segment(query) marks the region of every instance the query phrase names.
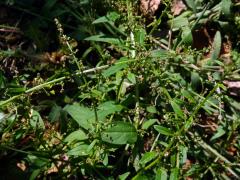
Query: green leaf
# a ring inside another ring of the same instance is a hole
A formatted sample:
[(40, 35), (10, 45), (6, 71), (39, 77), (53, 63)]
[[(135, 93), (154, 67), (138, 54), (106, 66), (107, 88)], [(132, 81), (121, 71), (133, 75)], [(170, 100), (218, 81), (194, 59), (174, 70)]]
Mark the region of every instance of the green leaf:
[(162, 169), (158, 169), (156, 173), (155, 180), (167, 180), (168, 174), (167, 176), (167, 171), (166, 170), (161, 168)]
[(118, 178), (120, 180), (126, 180), (127, 178), (130, 174), (130, 172), (126, 172), (126, 173), (119, 175)]
[(221, 10), (223, 15), (227, 17), (229, 17), (231, 13), (231, 8), (232, 4), (231, 0), (222, 0), (221, 5)]
[(123, 71), (119, 71), (117, 72), (116, 73), (116, 78), (115, 83), (118, 87), (122, 82), (122, 80), (124, 75)]
[(106, 78), (114, 74), (127, 67), (129, 66), (126, 64), (116, 64), (107, 69), (103, 71), (102, 75)]
[(140, 164), (143, 166), (144, 166), (151, 161), (157, 157), (158, 153), (153, 151), (152, 152), (148, 152), (144, 153), (144, 154), (140, 160), (139, 163)]
[(116, 12), (110, 12), (105, 16), (103, 16), (95, 20), (94, 20), (92, 24), (107, 23), (107, 22), (111, 24), (114, 23), (118, 18), (119, 20), (120, 15)]
[(42, 30), (41, 32), (41, 28), (43, 25), (39, 19), (36, 19), (31, 21), (26, 25), (25, 29), (24, 34), (32, 40), (33, 40), (38, 48), (38, 49), (42, 50), (48, 46), (49, 41), (48, 37), (49, 38)]
[(139, 174), (141, 175), (139, 175), (135, 178), (133, 179), (138, 180), (149, 180), (149, 175)]
[(177, 116), (183, 119), (185, 119), (184, 113), (183, 112), (178, 104), (177, 104), (175, 99), (174, 99), (170, 101), (170, 103), (173, 109)]
[(196, 72), (191, 72), (191, 86), (193, 89), (194, 90), (199, 90), (197, 89), (201, 88), (202, 82), (200, 77), (198, 73)]
[(176, 165), (177, 159), (177, 155), (178, 153), (174, 154), (173, 153), (170, 157), (170, 162), (172, 167), (174, 167)]
[(68, 150), (67, 155), (74, 156), (87, 156), (89, 154), (88, 147), (90, 145), (84, 144), (78, 144), (77, 146), (73, 148), (69, 151)]
[(203, 167), (199, 164), (192, 164), (190, 168), (186, 173), (185, 176), (190, 176), (195, 174), (201, 172), (202, 168)]
[(121, 105), (114, 104), (116, 103), (113, 101), (108, 101), (106, 102), (105, 102), (99, 105), (98, 108), (99, 110), (97, 111), (98, 119), (99, 120), (101, 121), (105, 119), (106, 117), (107, 116), (112, 114), (116, 112), (120, 112), (123, 108), (123, 106)]
[[(2, 89), (6, 87), (6, 79), (2, 72), (0, 70), (0, 89)], [(0, 57), (1, 59), (1, 55), (0, 53)]]
[(219, 57), (221, 48), (221, 35), (219, 31), (217, 31), (214, 37), (213, 48), (213, 50), (211, 54), (211, 59), (214, 60), (215, 60)]
[(95, 115), (93, 111), (88, 108), (84, 107), (81, 106), (77, 104), (72, 104), (74, 105), (67, 105), (64, 109), (65, 111), (69, 113), (72, 118), (79, 124), (79, 126), (87, 130), (92, 129), (93, 129), (93, 127), (92, 125), (95, 121)]
[(182, 35), (181, 33), (182, 42), (186, 45), (190, 45), (188, 46), (192, 45), (193, 39), (192, 33), (190, 28), (188, 26), (184, 26), (183, 28), (182, 26)]
[(142, 126), (143, 127), (141, 128), (146, 130), (158, 121), (157, 119), (150, 119), (146, 121), (145, 121)]
[(50, 14), (48, 15), (50, 19), (51, 17), (53, 20), (53, 18), (62, 16), (70, 12), (66, 9), (64, 8), (61, 9), (59, 8), (55, 9), (52, 9), (50, 13), (48, 9), (47, 12)]
[(104, 157), (103, 161), (102, 161), (104, 166), (107, 166), (109, 162), (108, 156), (109, 154), (107, 152), (105, 155), (104, 153)]
[(195, 102), (195, 100), (191, 94), (190, 93), (190, 92), (184, 89), (181, 90), (181, 95), (183, 95), (186, 99), (187, 97), (188, 101), (193, 102)]
[(225, 65), (224, 62), (217, 60), (213, 61), (218, 65), (223, 66)]
[(171, 172), (169, 180), (178, 180), (179, 178), (179, 169), (178, 168), (175, 168), (171, 169)]
[(33, 180), (37, 179), (37, 176), (41, 173), (41, 169), (36, 169), (34, 170), (33, 170), (29, 178), (29, 180)]
[(185, 0), (187, 6), (192, 9), (195, 14), (196, 12), (196, 7), (195, 0)]
[(147, 112), (152, 113), (157, 113), (156, 107), (154, 106), (149, 106), (146, 108)]
[(155, 50), (151, 51), (151, 57), (156, 58), (165, 59), (163, 58), (168, 58), (169, 56), (169, 52), (165, 50)]
[(102, 140), (105, 142), (118, 145), (127, 144), (133, 144), (136, 142), (137, 138), (137, 132), (135, 128), (132, 124), (124, 122), (115, 122), (111, 127), (101, 133)]
[(96, 24), (109, 22), (109, 19), (105, 16), (103, 16), (93, 21), (92, 24)]
[(89, 93), (87, 93), (83, 95), (83, 94), (78, 97), (80, 97), (84, 98), (84, 96), (90, 98), (91, 97), (98, 98), (102, 98), (103, 94), (103, 92), (99, 90), (95, 89), (93, 89), (91, 90), (91, 94)]
[(40, 115), (37, 111), (33, 110), (32, 109), (32, 113), (30, 121), (30, 125), (34, 128), (40, 128), (45, 129), (45, 126), (43, 121)]
[(185, 27), (189, 25), (188, 18), (179, 16), (175, 18), (174, 18), (172, 22), (172, 28), (174, 29), (178, 29), (182, 27)]
[(136, 84), (136, 79), (135, 74), (134, 74), (130, 72), (129, 72), (127, 76), (128, 79), (131, 83)]
[(117, 45), (122, 45), (122, 41), (120, 39), (106, 36), (107, 35), (93, 35), (95, 36), (91, 36), (87, 38), (85, 38), (85, 40), (90, 41), (104, 42)]
[(226, 133), (222, 126), (219, 126), (217, 129), (217, 132), (212, 136), (213, 137), (209, 140), (212, 141), (222, 136)]
[(64, 142), (71, 143), (74, 141), (80, 141), (88, 139), (88, 136), (83, 132), (85, 131), (80, 130), (76, 130), (78, 131), (75, 131), (69, 134), (64, 140)]
[[(49, 163), (49, 159), (40, 157), (33, 155), (29, 155), (31, 154), (27, 155), (27, 159), (30, 164), (34, 164), (34, 166), (39, 168), (44, 167)], [(43, 153), (42, 155), (44, 155)]]
[(144, 45), (145, 38), (146, 34), (146, 31), (145, 30), (141, 28), (142, 29), (137, 30), (136, 34), (135, 35), (135, 41), (139, 43), (139, 45)]
[(94, 139), (88, 147), (87, 150), (89, 152), (92, 150), (98, 141), (97, 139)]
[(187, 156), (188, 148), (184, 146), (180, 146), (179, 148), (180, 152), (179, 155), (180, 153), (180, 157), (179, 157), (181, 165), (185, 164), (187, 160)]
[(11, 87), (13, 88), (8, 88), (8, 93), (14, 93), (18, 94), (23, 93), (27, 90), (26, 89), (25, 87)]
[(54, 122), (59, 120), (61, 113), (62, 108), (60, 106), (56, 105), (52, 106), (52, 107), (48, 117), (50, 122)]
[(120, 14), (116, 13), (118, 12), (112, 11), (114, 12), (108, 12), (107, 14), (107, 18), (112, 21), (114, 22), (118, 19), (120, 18)]
[(161, 134), (168, 136), (173, 136), (174, 134), (174, 132), (173, 132), (167, 128), (159, 125), (154, 125), (154, 129), (156, 130)]
[(46, 1), (46, 2), (42, 8), (42, 11), (45, 12), (49, 11), (53, 6), (54, 8), (55, 3), (56, 5), (57, 0), (50, 0)]
[(7, 115), (5, 113), (1, 112), (0, 113), (0, 123), (2, 123), (5, 119), (5, 118)]

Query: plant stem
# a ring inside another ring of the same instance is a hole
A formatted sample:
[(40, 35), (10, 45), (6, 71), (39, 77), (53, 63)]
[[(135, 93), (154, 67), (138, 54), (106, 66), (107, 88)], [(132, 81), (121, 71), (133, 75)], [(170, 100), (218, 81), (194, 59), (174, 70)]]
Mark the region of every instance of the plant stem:
[[(64, 76), (44, 83), (31, 88), (25, 91), (25, 92), (18, 95), (16, 95), (4, 101), (0, 101), (0, 107), (6, 105), (14, 100), (19, 98), (24, 95), (31, 93), (37, 90), (42, 89), (48, 86), (56, 83), (61, 82), (67, 79), (69, 79), (72, 77), (68, 75), (66, 76)], [(108, 68), (110, 66), (108, 65), (104, 65), (102, 66), (101, 66), (85, 70), (84, 70), (81, 72), (77, 72), (73, 75), (80, 75), (95, 72), (93, 73), (97, 73), (97, 72)], [(120, 64), (129, 63), (136, 61), (137, 60), (129, 60), (127, 61), (122, 61), (118, 63), (114, 63), (116, 64)]]
[[(65, 80), (70, 78), (70, 76), (65, 76), (58, 78), (51, 81), (46, 82), (42, 84), (38, 85), (27, 90), (25, 92), (18, 95), (16, 95), (4, 101), (2, 101), (0, 102), (0, 106), (3, 106), (18, 98), (19, 98), (23, 95), (25, 95), (33, 92), (37, 90), (42, 89), (48, 86)], [(97, 72), (97, 71), (105, 69), (109, 67), (109, 65), (105, 65), (103, 66), (102, 66), (86, 70), (82, 72), (78, 72), (74, 75), (79, 75), (93, 72)]]
[(197, 113), (200, 109), (207, 101), (213, 94), (216, 90), (218, 88), (222, 85), (219, 84), (216, 84), (215, 86), (210, 92), (204, 100), (199, 104), (191, 115), (188, 119), (186, 123), (178, 130), (170, 140), (170, 142), (167, 147), (166, 147), (162, 153), (160, 153), (158, 157), (151, 163), (147, 166), (140, 170), (132, 179), (135, 180), (139, 177), (141, 173), (151, 168), (157, 164), (163, 157), (171, 148), (176, 142), (178, 135), (179, 137), (182, 133), (187, 131), (191, 126), (193, 122), (193, 118)]
[[(227, 164), (225, 165), (230, 165), (231, 167), (232, 163), (230, 161), (219, 153), (216, 151), (218, 150), (216, 150), (203, 141), (201, 137), (199, 136), (197, 132), (194, 132), (198, 135), (196, 136), (194, 136), (193, 133), (189, 132), (187, 133), (190, 135), (193, 140), (194, 141), (200, 145), (201, 147), (209, 152), (210, 152), (214, 155), (219, 159), (220, 159), (225, 163)], [(240, 178), (230, 167), (222, 166), (225, 168), (233, 175), (238, 179)]]

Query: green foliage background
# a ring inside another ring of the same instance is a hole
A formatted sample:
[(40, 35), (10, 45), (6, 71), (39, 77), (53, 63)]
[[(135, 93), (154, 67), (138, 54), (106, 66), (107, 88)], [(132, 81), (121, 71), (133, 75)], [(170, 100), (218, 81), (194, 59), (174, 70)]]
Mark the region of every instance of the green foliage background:
[[(0, 98), (0, 158), (1, 162), (0, 171), (2, 179), (55, 179), (59, 178), (94, 179), (176, 179), (189, 178), (200, 179), (211, 178), (224, 179), (239, 178), (239, 151), (240, 145), (239, 128), (240, 122), (239, 109), (239, 51), (240, 39), (238, 33), (240, 29), (239, 14), (239, 3), (228, 0), (214, 1), (194, 0), (186, 0), (186, 10), (179, 15), (173, 16), (171, 10), (173, 2), (168, 0), (162, 1), (160, 13), (154, 18), (142, 17), (138, 1), (114, 1), (74, 0), (64, 1), (50, 0), (46, 1), (30, 0), (6, 0), (0, 2), (4, 10), (0, 19), (3, 36), (0, 48)], [(193, 34), (203, 29), (207, 30), (210, 37), (207, 47), (197, 48), (202, 38)], [(224, 48), (224, 44), (230, 45), (228, 53)], [(163, 32), (170, 32), (170, 36)]]

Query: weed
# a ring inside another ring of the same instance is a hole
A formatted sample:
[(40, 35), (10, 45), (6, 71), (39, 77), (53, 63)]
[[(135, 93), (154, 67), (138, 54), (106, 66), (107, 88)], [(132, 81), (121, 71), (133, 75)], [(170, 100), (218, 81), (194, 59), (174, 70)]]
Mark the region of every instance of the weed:
[[(15, 39), (11, 43), (4, 37), (4, 43), (0, 45), (0, 57), (1, 61), (0, 86), (1, 95), (0, 108), (0, 132), (1, 136), (0, 159), (6, 163), (6, 167), (1, 166), (0, 171), (5, 179), (21, 177), (23, 179), (61, 178), (94, 179), (141, 179), (220, 178), (239, 178), (239, 138), (238, 134), (239, 124), (239, 103), (237, 98), (239, 87), (239, 39), (231, 40), (236, 38), (236, 33), (228, 30), (232, 27), (239, 29), (238, 16), (234, 9), (238, 8), (239, 4), (226, 0), (213, 2), (184, 0), (187, 9), (178, 15), (171, 13), (172, 1), (161, 1), (162, 11), (155, 17), (143, 17), (137, 3), (131, 0), (123, 1), (52, 1), (32, 1), (28, 5), (17, 1), (1, 1), (5, 9), (21, 13), (21, 20), (2, 25), (4, 36)], [(21, 44), (22, 39), (27, 39), (30, 44)], [(18, 37), (10, 33), (17, 33)], [(6, 169), (12, 170), (11, 174)], [(25, 36), (21, 36), (20, 30)], [(101, 10), (96, 8), (102, 6)]]

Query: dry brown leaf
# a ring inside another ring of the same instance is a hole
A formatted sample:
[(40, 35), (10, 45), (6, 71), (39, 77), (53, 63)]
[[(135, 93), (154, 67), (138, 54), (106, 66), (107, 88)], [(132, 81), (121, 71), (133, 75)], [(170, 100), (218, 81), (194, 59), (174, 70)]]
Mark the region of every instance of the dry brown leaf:
[(154, 14), (157, 10), (158, 9), (161, 2), (161, 0), (141, 0), (140, 8), (142, 13), (143, 13), (144, 16), (153, 16)]
[(27, 168), (25, 162), (19, 162), (18, 164), (17, 162), (17, 167), (23, 171), (25, 171)]
[(237, 149), (238, 148), (234, 147), (234, 145), (231, 145), (231, 146), (227, 148), (228, 155), (229, 154), (232, 156), (236, 155), (237, 151)]
[(182, 11), (187, 9), (186, 6), (182, 0), (174, 0), (172, 6), (171, 11), (173, 14), (174, 15), (179, 15)]
[(52, 167), (47, 170), (47, 174), (56, 173), (58, 172), (58, 168), (55, 166)]
[(240, 81), (229, 81), (225, 80), (223, 83), (229, 88), (235, 88), (240, 89)]

